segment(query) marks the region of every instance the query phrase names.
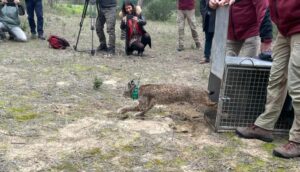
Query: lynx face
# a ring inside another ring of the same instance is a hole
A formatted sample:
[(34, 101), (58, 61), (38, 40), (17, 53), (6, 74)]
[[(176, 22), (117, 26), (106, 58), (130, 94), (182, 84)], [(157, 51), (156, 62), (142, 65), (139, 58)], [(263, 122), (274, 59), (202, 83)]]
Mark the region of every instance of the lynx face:
[(133, 90), (136, 86), (135, 82), (133, 81), (135, 80), (132, 80), (128, 82), (127, 87), (124, 92), (123, 95), (125, 97), (126, 97), (130, 98)]

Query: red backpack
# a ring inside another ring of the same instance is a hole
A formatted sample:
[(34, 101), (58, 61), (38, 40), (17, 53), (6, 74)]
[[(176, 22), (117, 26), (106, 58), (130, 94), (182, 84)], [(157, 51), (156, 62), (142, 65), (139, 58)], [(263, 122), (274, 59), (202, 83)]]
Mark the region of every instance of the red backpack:
[(55, 35), (50, 35), (48, 39), (49, 45), (49, 47), (51, 47), (55, 49), (65, 49), (65, 48), (70, 46), (69, 42), (63, 38), (59, 37)]

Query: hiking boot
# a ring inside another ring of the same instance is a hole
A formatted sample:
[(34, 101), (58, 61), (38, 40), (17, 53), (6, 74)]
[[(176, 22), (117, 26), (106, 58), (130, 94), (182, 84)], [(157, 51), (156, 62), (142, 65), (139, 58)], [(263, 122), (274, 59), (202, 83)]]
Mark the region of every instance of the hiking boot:
[(296, 143), (296, 142), (289, 141), (288, 143), (274, 149), (273, 151), (273, 155), (278, 157), (285, 158), (291, 158), (300, 157), (300, 143)]
[(0, 28), (0, 40), (5, 40), (6, 39), (6, 35), (5, 32), (3, 32)]
[(236, 134), (241, 137), (243, 138), (252, 139), (258, 139), (267, 142), (272, 142), (273, 140), (272, 131), (268, 130), (266, 130), (257, 126), (253, 125), (250, 127), (238, 127), (236, 130)]
[(36, 39), (37, 37), (37, 35), (33, 33), (31, 35), (31, 39)]
[(183, 46), (179, 46), (177, 49), (178, 53), (179, 52), (184, 50), (184, 47)]
[(110, 55), (115, 55), (115, 48), (114, 47), (110, 47), (107, 49), (107, 53)]
[(105, 44), (100, 44), (97, 49), (97, 51), (107, 51), (107, 45)]
[(201, 43), (200, 42), (196, 42), (195, 45), (196, 45), (196, 49), (200, 49), (201, 47)]
[(42, 34), (40, 35), (38, 35), (38, 39), (43, 40), (45, 40), (46, 39), (44, 35)]
[(200, 60), (200, 64), (205, 64), (210, 62), (210, 59), (205, 57)]

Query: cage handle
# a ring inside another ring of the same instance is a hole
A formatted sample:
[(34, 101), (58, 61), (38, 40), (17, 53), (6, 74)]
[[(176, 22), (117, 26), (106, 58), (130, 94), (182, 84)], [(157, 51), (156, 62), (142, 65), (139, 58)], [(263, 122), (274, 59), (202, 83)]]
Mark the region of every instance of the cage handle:
[(249, 60), (252, 64), (254, 67), (254, 63), (252, 59), (253, 58), (246, 58), (244, 59), (239, 63), (241, 66), (242, 62), (243, 62), (247, 60)]

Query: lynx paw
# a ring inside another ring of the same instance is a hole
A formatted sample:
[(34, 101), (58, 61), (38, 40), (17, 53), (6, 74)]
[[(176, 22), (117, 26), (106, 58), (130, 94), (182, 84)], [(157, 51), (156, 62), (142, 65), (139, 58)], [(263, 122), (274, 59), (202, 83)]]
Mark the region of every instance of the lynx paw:
[(123, 114), (127, 111), (126, 110), (125, 108), (121, 108), (117, 110), (117, 113), (119, 114)]
[(139, 112), (133, 115), (136, 117), (144, 117), (145, 115), (144, 114), (146, 113), (142, 112)]

